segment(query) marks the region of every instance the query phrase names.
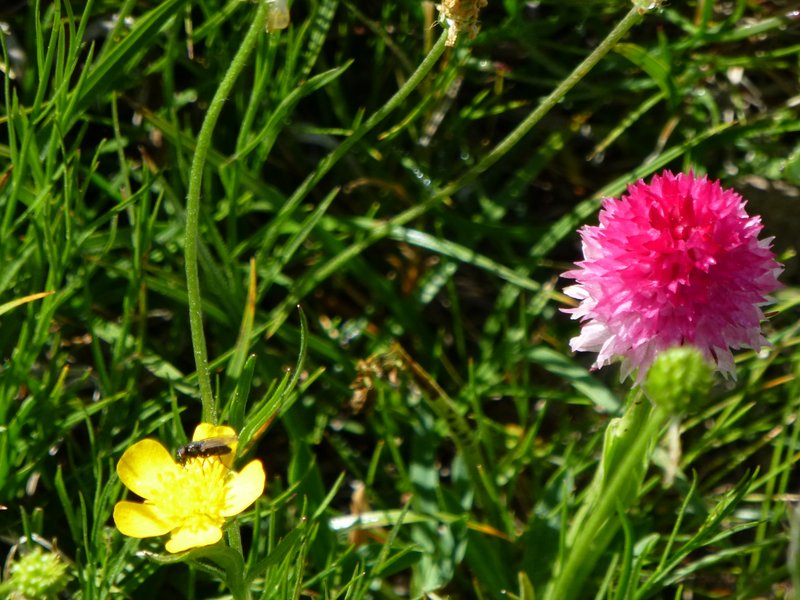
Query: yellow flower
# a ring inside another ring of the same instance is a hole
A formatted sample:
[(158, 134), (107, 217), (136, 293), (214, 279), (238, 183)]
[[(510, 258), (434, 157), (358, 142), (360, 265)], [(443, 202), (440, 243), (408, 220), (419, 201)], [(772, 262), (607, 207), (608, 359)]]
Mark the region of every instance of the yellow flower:
[[(230, 470), (235, 451), (235, 442), (231, 442), (232, 453), (218, 455), (189, 457), (182, 463), (177, 463), (166, 449), (157, 441), (145, 438), (127, 449), (117, 465), (117, 472), (122, 482), (133, 492), (144, 499), (143, 503), (127, 501), (119, 501), (114, 507), (114, 522), (122, 534), (132, 537), (139, 538), (172, 534), (166, 545), (167, 552), (176, 553), (196, 547), (214, 544), (221, 539), (225, 518), (239, 514), (252, 504), (263, 492), (265, 484), (265, 471), (260, 460), (252, 460), (238, 473)], [(202, 423), (196, 428), (192, 438), (194, 442), (220, 437), (236, 440), (233, 428)]]

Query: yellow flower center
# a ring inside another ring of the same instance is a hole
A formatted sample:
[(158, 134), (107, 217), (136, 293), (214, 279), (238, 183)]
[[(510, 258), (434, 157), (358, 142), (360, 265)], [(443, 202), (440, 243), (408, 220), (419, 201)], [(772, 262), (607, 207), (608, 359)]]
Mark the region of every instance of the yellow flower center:
[(221, 513), (225, 507), (227, 486), (231, 471), (220, 460), (218, 456), (190, 458), (183, 466), (161, 475), (161, 488), (164, 492), (157, 498), (153, 498), (152, 502), (179, 527), (200, 529), (208, 526), (221, 527), (225, 520)]

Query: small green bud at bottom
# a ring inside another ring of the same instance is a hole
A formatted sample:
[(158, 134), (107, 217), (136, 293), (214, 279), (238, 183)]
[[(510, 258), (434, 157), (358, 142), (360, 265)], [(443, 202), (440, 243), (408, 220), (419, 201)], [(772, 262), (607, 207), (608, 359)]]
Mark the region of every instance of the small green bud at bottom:
[(713, 369), (696, 348), (689, 346), (673, 347), (661, 353), (648, 371), (644, 386), (644, 390), (652, 402), (666, 412), (673, 415), (679, 415), (706, 398), (713, 381)]
[(23, 555), (13, 563), (10, 569), (11, 575), (9, 582), (12, 593), (11, 597), (20, 599), (37, 600), (53, 598), (66, 587), (69, 580), (67, 572), (67, 565), (55, 554), (36, 549)]

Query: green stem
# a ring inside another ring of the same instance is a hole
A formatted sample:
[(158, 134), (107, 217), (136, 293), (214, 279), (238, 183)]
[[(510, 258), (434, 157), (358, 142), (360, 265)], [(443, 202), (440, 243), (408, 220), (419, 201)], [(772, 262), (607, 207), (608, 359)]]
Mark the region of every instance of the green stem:
[(230, 564), (226, 564), (226, 582), (232, 595), (235, 600), (251, 600), (251, 594), (244, 575), (244, 554), (239, 526), (238, 522), (232, 522), (227, 531), (228, 542), (231, 549), (237, 552), (242, 561), (241, 564), (237, 564), (232, 569)]
[(252, 596), (249, 589), (245, 584), (244, 579), (241, 572), (228, 572), (227, 574), (228, 578), (226, 582), (231, 595), (234, 600), (251, 600)]
[(256, 14), (244, 39), (220, 84), (209, 106), (198, 137), (190, 171), (186, 210), (185, 253), (187, 291), (192, 341), (202, 405), (202, 417), (204, 422), (217, 423), (217, 409), (213, 396), (210, 378), (205, 337), (203, 329), (202, 304), (198, 264), (200, 198), (204, 167), (214, 129), (224, 104), (237, 78), (254, 48), (259, 35), (263, 34), (268, 12), (268, 2), (260, 2)]
[(476, 178), (481, 173), (487, 170), (512, 149), (552, 108), (558, 104), (575, 85), (584, 78), (630, 29), (640, 21), (645, 11), (642, 7), (635, 5), (601, 43), (560, 84), (553, 92), (549, 95), (505, 138), (499, 143), (471, 169), (439, 191), (435, 197), (442, 198), (447, 197), (465, 186)]
[(657, 439), (662, 428), (669, 418), (668, 414), (656, 407), (652, 411), (640, 411), (641, 418), (647, 419), (640, 427), (634, 427), (634, 437), (626, 447), (626, 452), (616, 467), (603, 478), (606, 482), (597, 496), (590, 500), (591, 506), (576, 519), (567, 537), (567, 547), (563, 553), (564, 561), (544, 596), (545, 600), (569, 600), (578, 596), (582, 584), (612, 539), (619, 526), (619, 521), (610, 521), (622, 499), (629, 503), (637, 498), (627, 498), (623, 491), (637, 475), (644, 456), (648, 459), (651, 445)]

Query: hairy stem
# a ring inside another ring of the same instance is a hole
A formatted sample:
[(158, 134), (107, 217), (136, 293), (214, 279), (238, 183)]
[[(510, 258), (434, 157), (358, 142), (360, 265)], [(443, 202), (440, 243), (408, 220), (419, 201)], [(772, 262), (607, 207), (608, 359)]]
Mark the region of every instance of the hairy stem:
[(198, 264), (198, 252), (200, 200), (204, 166), (211, 143), (212, 134), (224, 104), (237, 78), (242, 71), (257, 42), (258, 36), (263, 34), (268, 12), (268, 2), (261, 2), (244, 39), (220, 84), (210, 104), (197, 139), (190, 172), (186, 211), (185, 248), (184, 247), (189, 312), (192, 341), (202, 405), (202, 417), (204, 422), (216, 423), (218, 410), (212, 393), (202, 315), (202, 302)]

